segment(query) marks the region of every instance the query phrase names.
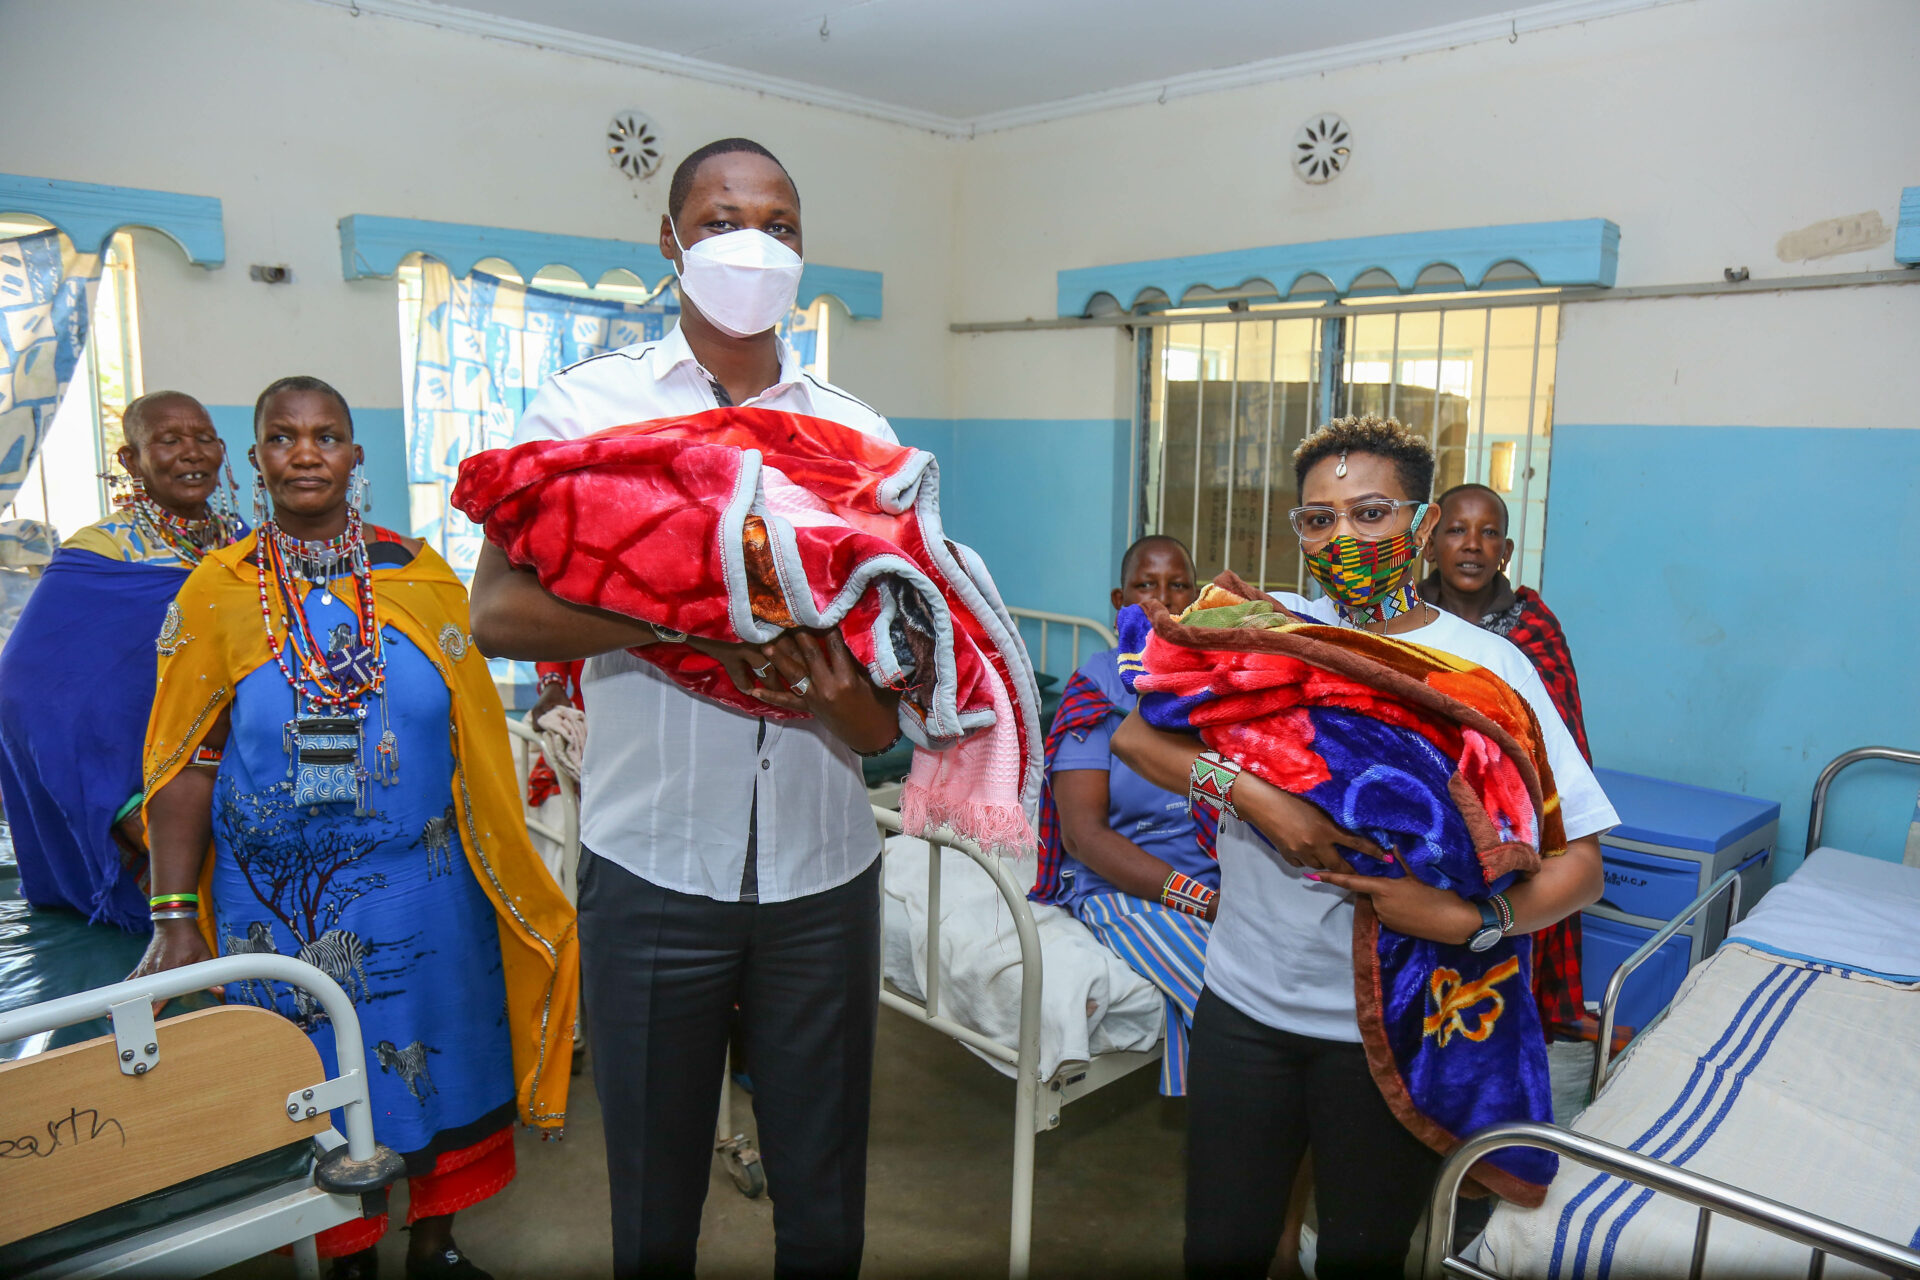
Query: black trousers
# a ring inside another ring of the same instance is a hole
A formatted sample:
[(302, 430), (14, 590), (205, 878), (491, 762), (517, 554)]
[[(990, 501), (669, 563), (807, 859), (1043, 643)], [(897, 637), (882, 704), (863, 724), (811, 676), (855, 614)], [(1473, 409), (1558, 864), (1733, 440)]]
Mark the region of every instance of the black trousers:
[(1311, 1145), (1319, 1221), (1316, 1274), (1326, 1280), (1352, 1277), (1398, 1278), (1441, 1160), (1394, 1117), (1369, 1073), (1361, 1044), (1312, 1039), (1267, 1027), (1203, 988), (1194, 1019), (1189, 1064), (1189, 1126), (1185, 1258), (1189, 1277), (1263, 1279), (1277, 1247), (1295, 1172), (1305, 1149)]
[(850, 1277), (858, 1274), (863, 1247), (869, 1105), (878, 1003), (880, 926), (878, 862), (845, 886), (778, 904), (728, 903), (662, 889), (583, 849), (578, 901), (586, 1022), (605, 1132), (612, 1203), (615, 1275), (620, 1279), (693, 1276), (703, 1203), (708, 1189), (724, 1058), (736, 1004), (753, 1081), (759, 1142), (774, 1207), (776, 1277)]

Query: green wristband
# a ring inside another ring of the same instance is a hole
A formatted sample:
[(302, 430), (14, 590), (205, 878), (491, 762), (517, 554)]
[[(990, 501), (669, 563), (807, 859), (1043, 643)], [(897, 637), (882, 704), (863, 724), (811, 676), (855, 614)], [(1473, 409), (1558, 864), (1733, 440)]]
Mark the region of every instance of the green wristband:
[(145, 798), (144, 791), (137, 791), (119, 808), (114, 815), (110, 825), (116, 826), (141, 808)]

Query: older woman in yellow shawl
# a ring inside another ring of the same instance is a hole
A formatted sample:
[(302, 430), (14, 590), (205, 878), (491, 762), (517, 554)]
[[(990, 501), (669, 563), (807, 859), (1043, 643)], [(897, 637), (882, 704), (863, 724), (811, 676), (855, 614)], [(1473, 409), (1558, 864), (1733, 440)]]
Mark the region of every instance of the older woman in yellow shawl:
[[(138, 973), (246, 951), (294, 955), (328, 972), (355, 1001), (366, 1043), (376, 1137), (405, 1156), (410, 1177), (408, 1278), (486, 1276), (452, 1242), (452, 1213), (500, 1191), (513, 1176), (512, 1117), (552, 1129), (563, 1122), (578, 979), (573, 912), (527, 842), (508, 754), (503, 712), (483, 658), (469, 643), (466, 592), (434, 551), (358, 520), (361, 456), (344, 399), (317, 378), (286, 378), (268, 387), (256, 405), (253, 459), (272, 512), (254, 536), (209, 555), (186, 581), (160, 632), (159, 684), (145, 751), (156, 934)], [(385, 1216), (326, 1231), (318, 1241), (335, 1277), (372, 1277)], [(312, 1001), (275, 983), (230, 985), (225, 999), (262, 1004), (302, 1023), (332, 1067), (333, 1031)]]

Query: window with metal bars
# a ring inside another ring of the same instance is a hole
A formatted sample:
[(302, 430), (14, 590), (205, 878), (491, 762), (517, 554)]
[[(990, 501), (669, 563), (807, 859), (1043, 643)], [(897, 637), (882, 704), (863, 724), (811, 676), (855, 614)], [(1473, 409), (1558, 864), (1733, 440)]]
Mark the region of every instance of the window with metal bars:
[(1352, 413), (1392, 417), (1425, 434), (1436, 453), (1435, 494), (1467, 480), (1487, 484), (1506, 499), (1515, 551), (1508, 573), (1515, 583), (1538, 586), (1544, 534), (1558, 308), (1551, 291), (1514, 292), (1491, 298), (1405, 298), (1228, 306), (1167, 312), (1147, 318), (1139, 332), (1141, 366), (1135, 530), (1176, 535), (1190, 544), (1203, 580), (1229, 569), (1266, 590), (1305, 590), (1310, 581), (1286, 512), (1299, 503), (1290, 457), (1302, 438), (1328, 421)]

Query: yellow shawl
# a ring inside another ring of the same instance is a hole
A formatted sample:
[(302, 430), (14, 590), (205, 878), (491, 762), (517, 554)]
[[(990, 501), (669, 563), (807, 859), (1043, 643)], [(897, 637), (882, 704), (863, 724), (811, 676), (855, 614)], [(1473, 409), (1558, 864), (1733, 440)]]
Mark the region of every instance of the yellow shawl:
[[(579, 977), (575, 913), (528, 841), (502, 706), (483, 657), (470, 643), (467, 592), (438, 553), (424, 547), (408, 566), (375, 568), (372, 575), (378, 617), (404, 634), (438, 669), (451, 694), (454, 763), (452, 798), (460, 817), (460, 836), (472, 872), (495, 908), (499, 928), (519, 1111), (526, 1124), (553, 1130), (564, 1125)], [(256, 545), (252, 536), (209, 554), (184, 583), (159, 637), (159, 680), (145, 747), (145, 795), (150, 798), (178, 774), (245, 676), (273, 659), (261, 620), (255, 569), (244, 562)], [(210, 910), (213, 858), (202, 864), (200, 928), (214, 954), (219, 954)]]

